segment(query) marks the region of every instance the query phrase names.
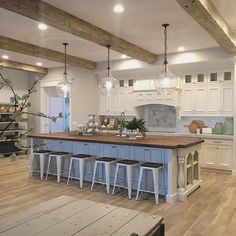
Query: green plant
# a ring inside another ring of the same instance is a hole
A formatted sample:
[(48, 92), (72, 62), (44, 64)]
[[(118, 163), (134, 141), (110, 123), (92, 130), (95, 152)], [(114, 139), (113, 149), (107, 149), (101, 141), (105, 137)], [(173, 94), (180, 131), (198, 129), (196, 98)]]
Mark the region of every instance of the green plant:
[(137, 119), (135, 116), (133, 119), (126, 124), (126, 128), (132, 130), (137, 130), (137, 128), (139, 132), (144, 136), (146, 136), (146, 132), (148, 132), (149, 131), (145, 125), (145, 123), (144, 119)]

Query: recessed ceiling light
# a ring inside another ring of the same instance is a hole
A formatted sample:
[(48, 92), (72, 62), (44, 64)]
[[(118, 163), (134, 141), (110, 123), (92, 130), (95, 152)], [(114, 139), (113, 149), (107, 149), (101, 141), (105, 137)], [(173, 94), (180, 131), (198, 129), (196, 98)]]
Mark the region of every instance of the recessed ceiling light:
[(42, 30), (46, 30), (47, 29), (47, 25), (43, 23), (39, 23), (38, 26), (39, 29)]
[(6, 60), (10, 58), (9, 57), (8, 55), (2, 55), (2, 58)]
[(121, 4), (116, 4), (113, 9), (114, 12), (118, 13), (122, 13), (124, 10), (124, 6)]
[(122, 59), (127, 59), (128, 57), (128, 56), (124, 54), (122, 55), (121, 56)]
[(41, 62), (37, 62), (36, 65), (38, 66), (42, 66), (42, 63)]
[(178, 51), (180, 51), (180, 52), (185, 50), (186, 49), (182, 46), (180, 46), (179, 48), (178, 46)]

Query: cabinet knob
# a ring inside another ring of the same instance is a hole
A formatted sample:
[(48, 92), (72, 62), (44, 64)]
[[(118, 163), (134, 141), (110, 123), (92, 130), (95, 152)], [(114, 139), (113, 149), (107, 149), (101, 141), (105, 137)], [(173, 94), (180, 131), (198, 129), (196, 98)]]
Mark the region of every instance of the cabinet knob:
[(116, 148), (116, 146), (112, 146), (112, 148)]
[(149, 151), (149, 149), (145, 149), (145, 151)]

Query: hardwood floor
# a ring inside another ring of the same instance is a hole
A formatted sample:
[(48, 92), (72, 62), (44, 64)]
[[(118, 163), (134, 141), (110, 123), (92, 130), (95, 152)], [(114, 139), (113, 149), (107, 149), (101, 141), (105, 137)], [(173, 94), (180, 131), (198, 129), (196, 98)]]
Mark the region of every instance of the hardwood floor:
[(105, 189), (98, 185), (94, 187), (94, 191), (90, 193), (90, 187), (87, 183), (82, 190), (78, 188), (78, 182), (73, 181), (68, 185), (63, 182), (58, 184), (53, 180), (46, 182), (41, 182), (38, 177), (28, 178), (29, 164), (28, 160), (22, 159), (12, 162), (8, 159), (0, 159), (0, 219), (6, 216), (22, 210), (36, 205), (41, 202), (63, 195), (73, 196), (82, 199), (86, 199), (118, 206), (148, 212), (152, 214), (157, 214), (164, 217), (164, 221), (166, 225), (166, 236), (206, 236), (210, 235), (219, 236), (236, 236), (236, 177), (229, 175), (218, 173), (213, 173), (203, 172), (202, 175), (203, 182), (200, 189), (195, 192), (183, 203), (167, 204), (161, 198), (159, 206), (155, 205), (154, 197), (137, 201), (127, 199), (127, 194), (124, 190), (112, 196), (105, 194)]

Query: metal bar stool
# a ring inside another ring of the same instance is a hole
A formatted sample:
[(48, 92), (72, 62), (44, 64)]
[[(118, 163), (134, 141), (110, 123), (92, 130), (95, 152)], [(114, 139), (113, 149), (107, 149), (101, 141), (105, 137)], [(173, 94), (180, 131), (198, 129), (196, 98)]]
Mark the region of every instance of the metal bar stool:
[[(33, 172), (37, 172), (40, 173), (40, 179), (43, 180), (44, 171), (45, 159), (46, 158), (47, 158), (52, 151), (46, 150), (37, 150), (39, 151), (34, 151), (32, 156), (31, 165), (31, 177), (33, 173)], [(35, 159), (35, 158), (39, 157), (39, 170), (33, 169), (33, 163)]]
[[(65, 152), (52, 152), (49, 154), (48, 165), (46, 177), (46, 181), (48, 178), (48, 174), (57, 175), (57, 182), (60, 183), (61, 171), (62, 162), (62, 158), (69, 157), (71, 156), (71, 153)], [(50, 172), (50, 166), (52, 158), (56, 158), (56, 173)]]
[(125, 167), (127, 172), (127, 178), (128, 194), (128, 198), (131, 199), (132, 189), (132, 179), (133, 171), (133, 167), (138, 165), (139, 163), (139, 161), (124, 159), (126, 160), (122, 160), (118, 161), (116, 167), (115, 176), (113, 188), (112, 194), (114, 194), (117, 180), (119, 167)]
[[(159, 171), (163, 166), (163, 164), (159, 163), (145, 162), (140, 165), (140, 169), (138, 185), (137, 191), (136, 200), (138, 200), (139, 194), (140, 191), (152, 193), (156, 194), (155, 195), (156, 204), (160, 203), (159, 202)], [(149, 191), (140, 189), (141, 185), (141, 183), (144, 169), (145, 170), (151, 170), (153, 174), (154, 190), (154, 192)]]
[(93, 187), (95, 182), (100, 183), (102, 182), (95, 181), (95, 179), (97, 167), (98, 164), (101, 164), (105, 166), (105, 170), (106, 186), (106, 190), (108, 195), (110, 192), (110, 178), (111, 164), (115, 162), (116, 162), (116, 158), (105, 157), (95, 158), (95, 163), (94, 167), (92, 183), (91, 188), (91, 192), (93, 189)]
[[(72, 155), (71, 160), (70, 158), (69, 172), (68, 177), (67, 184), (69, 183), (70, 179), (79, 179), (80, 181), (80, 188), (82, 188), (83, 184), (84, 171), (85, 167), (85, 161), (90, 160), (91, 168), (91, 172), (93, 172), (92, 164), (91, 161), (92, 155), (86, 154), (75, 154), (77, 155)], [(71, 176), (71, 171), (73, 164), (74, 161), (79, 161), (79, 178), (74, 176)]]

